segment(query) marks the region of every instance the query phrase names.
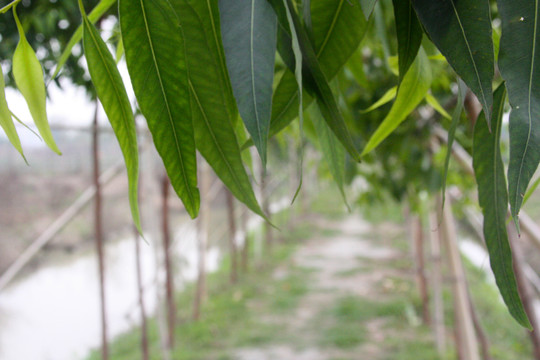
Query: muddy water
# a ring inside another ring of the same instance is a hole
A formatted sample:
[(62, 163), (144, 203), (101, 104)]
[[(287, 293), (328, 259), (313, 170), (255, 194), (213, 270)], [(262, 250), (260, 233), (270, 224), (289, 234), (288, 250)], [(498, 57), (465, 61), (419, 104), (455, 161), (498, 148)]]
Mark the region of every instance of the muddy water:
[[(59, 265), (48, 265), (7, 288), (0, 293), (0, 360), (69, 360), (80, 359), (87, 355), (90, 349), (99, 346), (100, 336), (100, 316), (98, 291), (97, 260), (93, 252), (78, 257), (72, 261)], [(135, 272), (135, 254), (133, 238), (127, 238), (107, 245), (106, 252), (106, 289), (109, 330), (110, 339), (138, 324), (137, 291)], [(176, 262), (181, 264), (178, 288), (196, 277), (197, 263), (195, 233), (194, 227), (185, 225), (175, 233), (174, 256), (183, 260)], [(141, 259), (147, 309), (149, 313), (154, 313), (157, 305), (156, 278), (162, 281), (163, 274), (156, 270), (161, 253), (156, 241), (147, 238), (148, 243), (141, 243)], [(208, 271), (214, 271), (218, 265), (219, 252), (217, 248), (211, 248), (208, 253), (207, 260)]]

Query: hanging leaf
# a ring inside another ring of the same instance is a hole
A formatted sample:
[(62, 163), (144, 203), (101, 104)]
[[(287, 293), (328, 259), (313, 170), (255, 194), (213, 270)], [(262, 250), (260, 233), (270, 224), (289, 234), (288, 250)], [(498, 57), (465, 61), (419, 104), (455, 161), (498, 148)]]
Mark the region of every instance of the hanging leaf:
[(11, 112), (8, 107), (5, 95), (5, 82), (1, 65), (0, 68), (0, 125), (4, 131), (10, 142), (13, 146), (21, 155), (26, 162), (27, 162), (23, 152), (19, 137), (16, 130), (12, 117)]
[(447, 147), (446, 158), (445, 156), (444, 172), (442, 182), (442, 208), (444, 208), (446, 193), (446, 183), (447, 179), (450, 160), (452, 152), (452, 148), (455, 137), (455, 133), (460, 120), (463, 108), (465, 96), (466, 96), (467, 88), (464, 82), (460, 79), (458, 79), (458, 88), (457, 103), (455, 108), (453, 114), (450, 127), (448, 132)]
[(248, 131), (256, 146), (264, 166), (266, 166), (267, 150), (267, 142), (271, 115), (272, 91), (276, 45), (277, 20), (275, 14), (267, 0), (250, 0), (249, 2), (234, 0), (219, 0), (221, 27), (224, 47), (230, 79), (240, 114)]
[(399, 76), (399, 82), (401, 82), (404, 76), (416, 57), (421, 44), (423, 33), (422, 29), (410, 0), (393, 0), (394, 13), (398, 46)]
[(319, 112), (315, 107), (310, 107), (311, 111), (309, 111), (310, 117), (314, 125), (321, 150), (324, 158), (329, 168), (333, 178), (341, 194), (346, 205), (350, 210), (344, 189), (345, 179), (345, 164), (346, 154), (344, 148), (327, 125)]
[(447, 59), (449, 63), (472, 91), (478, 98), (484, 109), (488, 123), (491, 117), (492, 97), (492, 82), (494, 74), (494, 53), (492, 39), (492, 29), (489, 5), (489, 1), (481, 0), (458, 1), (454, 0), (411, 0), (419, 19), (433, 42)]
[(83, 44), (85, 56), (88, 65), (88, 69), (98, 97), (111, 124), (123, 154), (127, 170), (129, 186), (129, 196), (132, 218), (139, 232), (142, 233), (138, 204), (138, 180), (139, 172), (137, 138), (133, 114), (127, 94), (115, 61), (94, 25), (90, 22), (84, 10), (81, 0), (79, 0), (79, 4), (83, 18)]
[(238, 115), (231, 88), (226, 84), (227, 73), (223, 63), (224, 59), (220, 39), (220, 26), (218, 22), (216, 1), (201, 2), (200, 0), (173, 0), (171, 2), (179, 17), (186, 41), (186, 55), (189, 71), (190, 98), (192, 103), (193, 119), (197, 148), (222, 181), (236, 197), (253, 211), (261, 216), (265, 217), (255, 197), (250, 181), (243, 164), (237, 138), (233, 126)]
[(26, 39), (24, 31), (17, 15), (16, 6), (12, 9), (18, 30), (20, 39), (13, 55), (12, 71), (17, 87), (25, 99), (35, 124), (44, 141), (50, 149), (60, 155), (62, 155), (56, 144), (52, 135), (47, 118), (46, 107), (46, 95), (43, 72), (41, 65), (34, 51)]
[(513, 317), (523, 326), (532, 329), (520, 299), (513, 269), (511, 249), (506, 230), (506, 217), (508, 209), (508, 196), (504, 172), (504, 165), (501, 157), (500, 146), (500, 140), (506, 90), (503, 82), (494, 93), (494, 100), (492, 126), (492, 131), (488, 128), (484, 113), (481, 113), (474, 129), (473, 156), (473, 165), (478, 186), (478, 198), (484, 217), (483, 231), (486, 244), (490, 257), (490, 262), (496, 282), (504, 301)]
[(172, 185), (191, 217), (195, 218), (199, 212), (200, 196), (197, 187), (197, 169), (195, 143), (189, 96), (188, 78), (183, 33), (175, 13), (168, 0), (120, 0), (119, 5), (120, 22), (127, 66), (140, 109), (146, 119), (157, 150), (161, 157)]
[[(59, 73), (66, 62), (71, 55), (73, 48), (82, 38), (82, 34), (83, 30), (81, 24), (74, 33), (58, 59), (57, 64), (53, 73), (50, 79), (54, 79)], [(116, 4), (117, 0), (101, 0), (95, 7), (87, 16), (88, 20), (93, 24), (107, 11), (115, 4)]]
[[(312, 45), (310, 40), (295, 11), (290, 11), (287, 15), (292, 21), (293, 27), (292, 31), (296, 34), (305, 64), (303, 78), (305, 79), (303, 83), (307, 91), (317, 98), (317, 102), (323, 115), (324, 119), (348, 152), (355, 160), (359, 161), (359, 155), (343, 118), (337, 106), (337, 103), (329, 86), (328, 81), (321, 68), (317, 58), (316, 52)], [(283, 0), (287, 5), (288, 9), (295, 9), (291, 0)]]
[[(311, 12), (315, 49), (320, 66), (327, 80), (332, 80), (358, 47), (367, 29), (367, 23), (360, 8), (357, 4), (352, 4), (346, 0), (321, 0), (312, 2), (312, 8)], [(280, 80), (274, 93), (272, 108), (272, 116), (270, 128), (270, 136), (274, 135), (291, 123), (298, 114), (297, 106), (298, 102), (298, 91), (293, 73), (286, 71)], [(304, 108), (311, 104), (312, 98), (304, 92)]]
[(540, 81), (540, 26), (539, 22), (540, 14), (540, 0), (498, 0), (497, 2), (502, 22), (502, 34), (499, 53), (499, 66), (502, 76), (506, 81), (509, 99), (512, 109), (510, 115), (510, 159), (508, 171), (509, 192), (512, 216), (517, 225), (519, 211), (529, 183), (540, 161)]
[(386, 104), (391, 101), (396, 97), (397, 91), (397, 86), (394, 86), (385, 93), (382, 97), (369, 107), (365, 110), (361, 110), (361, 113), (367, 113), (376, 109)]
[(359, 0), (359, 2), (361, 6), (366, 19), (366, 21), (370, 17), (377, 2), (377, 0)]
[(415, 60), (404, 77), (397, 94), (396, 99), (390, 111), (383, 121), (369, 140), (362, 153), (363, 156), (371, 151), (376, 147), (399, 126), (424, 98), (431, 85), (432, 77), (429, 61), (423, 48), (421, 48)]

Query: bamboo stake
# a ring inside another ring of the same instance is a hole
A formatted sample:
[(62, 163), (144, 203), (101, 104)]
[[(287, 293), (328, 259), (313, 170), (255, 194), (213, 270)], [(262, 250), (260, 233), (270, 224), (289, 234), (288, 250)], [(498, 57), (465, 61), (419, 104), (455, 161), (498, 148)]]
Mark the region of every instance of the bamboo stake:
[(168, 348), (172, 350), (174, 347), (174, 341), (176, 309), (174, 299), (174, 283), (172, 271), (172, 266), (170, 256), (170, 251), (171, 239), (169, 223), (169, 208), (168, 199), (170, 182), (167, 176), (164, 174), (161, 180), (162, 189), (162, 229), (163, 245), (166, 280), (166, 294), (167, 316), (167, 325), (168, 333), (167, 344)]
[(235, 214), (234, 199), (232, 193), (227, 189), (225, 189), (225, 193), (227, 206), (228, 219), (229, 227), (229, 245), (231, 266), (230, 269), (230, 283), (236, 283), (238, 278), (237, 253), (236, 236), (236, 223)]
[[(457, 350), (463, 350), (464, 359), (469, 360), (480, 360), (478, 352), (478, 342), (471, 317), (471, 307), (468, 297), (466, 279), (457, 243), (457, 239), (454, 220), (450, 206), (450, 199), (447, 197), (446, 203), (441, 215), (442, 222), (441, 226), (442, 230), (442, 237), (445, 243), (451, 272), (454, 279), (453, 284), (454, 309), (458, 327), (457, 336), (458, 344), (462, 347)], [(439, 198), (437, 206), (439, 212), (442, 205)]]
[(446, 352), (446, 331), (444, 321), (444, 310), (442, 290), (442, 283), (443, 279), (442, 274), (440, 243), (440, 237), (437, 228), (438, 227), (437, 216), (434, 212), (430, 212), (429, 217), (429, 222), (430, 230), (429, 235), (431, 255), (431, 283), (433, 291), (433, 325), (435, 329), (435, 337), (438, 354), (442, 357)]
[(108, 360), (108, 345), (107, 322), (105, 279), (104, 241), (102, 217), (102, 198), (101, 185), (99, 179), (100, 170), (99, 151), (98, 111), (98, 102), (96, 99), (96, 108), (93, 122), (92, 143), (93, 175), (93, 183), (96, 190), (94, 208), (94, 232), (96, 248), (98, 260), (99, 289), (100, 293), (101, 332), (101, 343), (102, 341), (101, 351), (103, 360)]
[(512, 252), (514, 272), (518, 289), (523, 305), (525, 311), (533, 328), (533, 331), (527, 331), (533, 346), (534, 359), (540, 360), (540, 342), (538, 318), (534, 306), (533, 301), (534, 301), (530, 286), (526, 279), (523, 269), (521, 265), (524, 257), (518, 240), (518, 236), (514, 227), (513, 224), (508, 224), (507, 229)]
[(210, 213), (211, 208), (209, 203), (210, 189), (210, 180), (209, 167), (204, 161), (200, 161), (199, 170), (201, 200), (199, 216), (196, 221), (197, 233), (198, 263), (198, 270), (196, 288), (193, 306), (193, 319), (197, 321), (200, 317), (200, 310), (206, 294), (206, 254), (208, 237)]
[(425, 271), (424, 250), (424, 237), (421, 218), (417, 216), (411, 216), (415, 251), (416, 273), (416, 278), (422, 303), (422, 319), (424, 324), (427, 325), (431, 323), (429, 304), (429, 298), (427, 282)]

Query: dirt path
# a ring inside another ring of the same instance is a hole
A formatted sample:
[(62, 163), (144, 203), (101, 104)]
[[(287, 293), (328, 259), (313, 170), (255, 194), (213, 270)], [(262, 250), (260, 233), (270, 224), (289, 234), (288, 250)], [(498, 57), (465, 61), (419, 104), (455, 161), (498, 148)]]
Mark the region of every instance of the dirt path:
[[(375, 229), (355, 214), (340, 220), (333, 221), (317, 218), (313, 222), (317, 228), (316, 235), (298, 247), (292, 258), (292, 265), (277, 269), (274, 274), (275, 278), (285, 278), (291, 272), (291, 268), (299, 268), (309, 272), (308, 290), (299, 300), (297, 305), (290, 313), (283, 315), (272, 315), (267, 321), (281, 324), (283, 333), (279, 342), (262, 347), (247, 347), (238, 349), (233, 358), (243, 360), (305, 360), (386, 359), (382, 344), (392, 331), (385, 328), (386, 318), (372, 314), (364, 314), (362, 305), (379, 312), (376, 304), (387, 298), (388, 286), (393, 287), (392, 280), (403, 276), (403, 272), (386, 265), (404, 257), (399, 251), (385, 245)], [(395, 226), (383, 229), (387, 237), (402, 230)]]

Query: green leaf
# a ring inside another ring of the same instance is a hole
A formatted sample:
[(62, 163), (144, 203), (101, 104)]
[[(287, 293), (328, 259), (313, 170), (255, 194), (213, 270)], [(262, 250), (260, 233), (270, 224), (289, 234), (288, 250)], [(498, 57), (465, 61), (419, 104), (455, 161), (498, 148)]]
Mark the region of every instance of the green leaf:
[(142, 233), (138, 204), (138, 180), (139, 172), (137, 138), (133, 113), (121, 76), (116, 66), (116, 62), (96, 28), (91, 23), (84, 12), (81, 0), (80, 5), (83, 16), (83, 45), (90, 75), (100, 101), (110, 122), (118, 141), (123, 154), (126, 165), (129, 185), (129, 196), (132, 218), (139, 232)]
[(429, 60), (422, 46), (415, 60), (404, 77), (397, 94), (396, 99), (390, 111), (383, 121), (369, 140), (362, 153), (363, 156), (371, 151), (376, 147), (399, 126), (424, 98), (431, 85), (432, 77)]
[(540, 0), (497, 0), (499, 11), (502, 20), (502, 33), (499, 54), (499, 67), (503, 78), (505, 79), (510, 103), (512, 107), (510, 115), (510, 159), (508, 171), (508, 175), (510, 202), (512, 215), (517, 224), (519, 211), (529, 183), (540, 161), (540, 81), (540, 26), (539, 22), (540, 14)]
[(240, 150), (233, 126), (238, 115), (231, 88), (227, 84), (228, 79), (226, 69), (222, 66), (224, 59), (221, 44), (220, 26), (217, 22), (217, 1), (183, 0), (173, 0), (172, 4), (178, 15), (184, 32), (189, 73), (190, 98), (192, 103), (193, 119), (195, 138), (198, 150), (211, 166), (222, 181), (236, 197), (253, 211), (261, 216), (265, 217), (256, 199), (248, 176), (242, 162)]
[[(291, 19), (293, 24), (294, 32), (298, 38), (298, 42), (302, 52), (306, 70), (303, 76), (305, 80), (303, 83), (306, 88), (313, 96), (317, 97), (317, 102), (324, 117), (326, 122), (349, 153), (355, 160), (359, 161), (359, 155), (343, 118), (338, 108), (337, 103), (332, 92), (327, 79), (322, 70), (318, 61), (316, 53), (306, 32), (296, 12), (291, 11), (287, 14)], [(289, 9), (295, 9), (291, 0), (285, 0)]]
[(46, 107), (46, 94), (43, 71), (38, 59), (34, 51), (26, 39), (24, 31), (16, 13), (16, 7), (13, 7), (13, 13), (17, 26), (20, 38), (19, 42), (13, 55), (12, 71), (17, 87), (25, 99), (35, 124), (44, 141), (50, 149), (60, 155), (62, 155), (56, 144), (52, 135), (47, 118)]
[[(359, 6), (352, 4), (346, 0), (321, 0), (312, 2), (311, 12), (315, 49), (320, 66), (327, 80), (332, 80), (358, 47), (367, 29), (367, 23)], [(298, 91), (293, 74), (287, 71), (282, 76), (274, 93), (272, 108), (272, 116), (270, 128), (270, 136), (274, 135), (290, 124), (298, 114)], [(304, 108), (311, 104), (312, 98), (304, 93)]]
[(222, 39), (231, 83), (240, 114), (248, 131), (256, 146), (264, 166), (266, 166), (267, 152), (267, 142), (271, 115), (272, 97), (272, 91), (276, 46), (277, 18), (271, 6), (266, 0), (251, 0), (247, 3), (239, 0), (219, 0)]
[(465, 83), (460, 79), (458, 79), (458, 88), (457, 103), (455, 108), (453, 114), (450, 127), (448, 132), (447, 147), (446, 158), (445, 156), (444, 172), (442, 180), (442, 206), (443, 208), (445, 203), (446, 189), (446, 183), (447, 179), (450, 160), (452, 152), (452, 148), (455, 137), (455, 133), (460, 120), (463, 108), (465, 98), (467, 90)]
[(350, 210), (350, 207), (349, 207), (344, 189), (345, 179), (345, 161), (346, 155), (345, 150), (341, 143), (338, 140), (325, 122), (321, 115), (314, 107), (310, 107), (313, 111), (309, 111), (310, 117), (314, 125), (317, 135), (317, 136), (324, 158), (337, 185), (345, 203)]
[(448, 0), (411, 0), (420, 20), (431, 39), (457, 73), (478, 98), (484, 109), (488, 123), (491, 117), (491, 109), (493, 100), (492, 89), (492, 82), (494, 74), (494, 52), (492, 40), (492, 29), (489, 5), (489, 1), (483, 0), (470, 0), (466, 1)]
[[(82, 34), (83, 30), (81, 24), (74, 33), (60, 56), (58, 59), (56, 67), (54, 72), (50, 79), (54, 79), (59, 73), (63, 66), (71, 55), (72, 50), (75, 45), (82, 39)], [(117, 0), (101, 0), (95, 7), (87, 16), (89, 21), (93, 24), (107, 11), (112, 7), (112, 5), (116, 4)]]
[(513, 270), (511, 250), (506, 230), (506, 216), (508, 209), (508, 197), (500, 148), (500, 142), (502, 119), (506, 94), (504, 83), (499, 86), (494, 95), (492, 131), (489, 130), (483, 111), (480, 115), (474, 130), (473, 155), (473, 165), (478, 186), (478, 195), (484, 218), (483, 232), (490, 257), (490, 262), (496, 282), (504, 301), (513, 317), (523, 326), (532, 329), (520, 299)]
[(146, 119), (157, 150), (161, 157), (172, 185), (191, 217), (195, 218), (199, 212), (200, 196), (197, 187), (197, 169), (195, 143), (189, 96), (188, 76), (183, 32), (178, 19), (168, 0), (120, 0), (119, 5), (120, 22), (127, 66), (135, 93), (142, 113)]
[(432, 94), (428, 92), (426, 95), (426, 102), (440, 114), (445, 118), (451, 120), (452, 118), (439, 102)]
[(361, 6), (366, 19), (366, 20), (369, 19), (369, 18), (373, 11), (377, 0), (359, 0), (359, 2)]
[(525, 205), (528, 201), (534, 192), (538, 187), (540, 184), (540, 177), (536, 179), (528, 189), (523, 198), (523, 201), (522, 206), (526, 206)]
[(386, 104), (391, 101), (396, 97), (397, 91), (398, 90), (397, 86), (393, 86), (395, 87), (390, 88), (382, 97), (373, 104), (366, 109), (359, 112), (363, 113), (367, 113), (376, 109)]
[(417, 54), (421, 44), (423, 33), (422, 29), (410, 0), (393, 0), (394, 13), (398, 46), (399, 72), (399, 83), (413, 62)]
[(11, 112), (8, 106), (5, 95), (5, 82), (1, 65), (0, 67), (0, 125), (4, 131), (13, 147), (18, 151), (26, 162), (27, 162), (23, 152), (19, 137), (16, 130), (12, 117)]

